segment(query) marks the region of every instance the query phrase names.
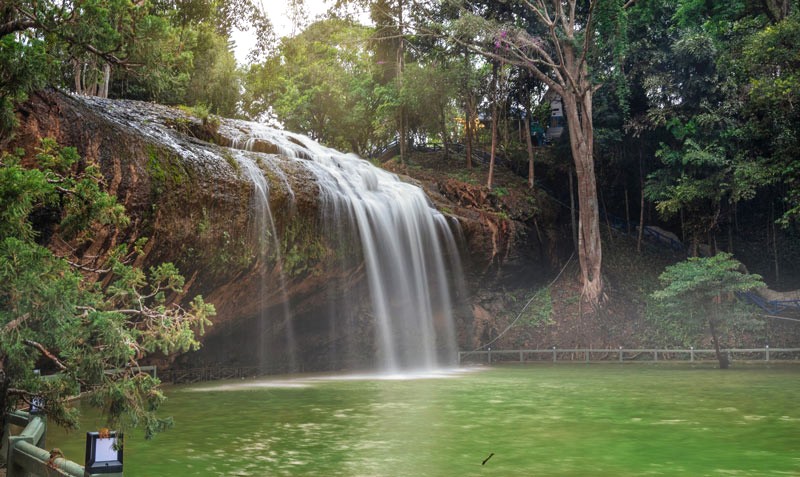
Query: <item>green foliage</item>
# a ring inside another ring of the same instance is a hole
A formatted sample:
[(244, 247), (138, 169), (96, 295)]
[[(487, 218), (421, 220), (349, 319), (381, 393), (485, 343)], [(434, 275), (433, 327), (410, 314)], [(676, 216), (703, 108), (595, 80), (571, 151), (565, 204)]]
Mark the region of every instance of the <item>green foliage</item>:
[(427, 62), (415, 62), (406, 66), (403, 76), (402, 89), (400, 93), (400, 104), (405, 105), (408, 125), (412, 130), (427, 131), (432, 135), (436, 135), (441, 140), (451, 140), (450, 135), (455, 128), (455, 118), (460, 114), (453, 99), (457, 96), (458, 70), (453, 62), (442, 58)]
[(522, 313), (522, 323), (531, 326), (549, 325), (553, 323), (553, 308), (551, 290), (549, 287), (538, 289), (532, 296), (524, 295), (518, 300), (514, 299), (523, 306), (528, 306), (519, 313)]
[(448, 173), (448, 176), (458, 181), (474, 185), (478, 185), (478, 180), (474, 171), (470, 170), (459, 170)]
[(502, 186), (496, 186), (492, 188), (492, 192), (496, 197), (501, 198), (506, 197), (509, 193), (509, 192), (507, 188)]
[(778, 2), (710, 2), (698, 1), (637, 3), (629, 12), (634, 48), (629, 49), (628, 76), (638, 109), (647, 102), (647, 111), (639, 114), (628, 126), (633, 130), (650, 130), (649, 144), (642, 145), (657, 150), (662, 163), (649, 165), (648, 195), (666, 218), (678, 214), (688, 218), (685, 232), (695, 240), (703, 239), (730, 219), (730, 212), (739, 202), (756, 199), (759, 205), (785, 211), (781, 222), (786, 226), (795, 219), (800, 201), (795, 152), (800, 145), (796, 132), (800, 121), (796, 106), (798, 69), (797, 45), (800, 40), (796, 4), (779, 16), (773, 8)]
[[(102, 190), (102, 178), (94, 165), (83, 164), (73, 149), (59, 147), (53, 140), (44, 140), (35, 157), (36, 168), (21, 167), (19, 155), (3, 154), (0, 166), (0, 196), (6, 206), (0, 215), (0, 351), (3, 412), (27, 403), (36, 395), (45, 396), (47, 417), (62, 425), (75, 426), (77, 415), (66, 400), (80, 392), (90, 392), (92, 402), (105, 410), (109, 426), (142, 426), (148, 438), (169, 423), (156, 417), (155, 411), (164, 398), (158, 389), (158, 380), (137, 372), (138, 360), (153, 352), (171, 353), (195, 349), (199, 344), (194, 333), (202, 333), (215, 309), (196, 296), (185, 309), (173, 297), (183, 295), (184, 279), (172, 264), (164, 264), (151, 268), (148, 273), (131, 265), (142, 252), (144, 241), (119, 246), (97, 261), (84, 265), (79, 257), (61, 257), (45, 247), (50, 233), (58, 233), (62, 239), (91, 240), (91, 231), (98, 227), (121, 227), (129, 223), (122, 206)], [(42, 379), (33, 370), (41, 369), (51, 379)], [(118, 369), (116, 373), (105, 373), (110, 369)], [(32, 218), (47, 217), (47, 221)]]
[(684, 261), (666, 268), (659, 278), (665, 288), (653, 293), (653, 297), (660, 300), (666, 300), (675, 305), (687, 305), (693, 307), (705, 307), (724, 294), (747, 291), (764, 286), (759, 275), (741, 272), (742, 265), (727, 253), (720, 253), (711, 257), (692, 257)]
[[(193, 51), (192, 69), (187, 87), (185, 100), (188, 104), (201, 105), (205, 106), (210, 112), (229, 117), (236, 115), (237, 111), (237, 104), (240, 98), (240, 74), (236, 66), (236, 61), (230, 49), (226, 38), (217, 34), (210, 26), (203, 26), (198, 29), (196, 41)], [(200, 118), (205, 122), (208, 114)]]
[[(774, 181), (774, 174), (768, 169), (761, 167), (745, 142), (747, 126), (741, 119), (741, 93), (733, 70), (722, 38), (729, 35), (729, 29), (720, 30), (714, 20), (700, 26), (693, 26), (679, 31), (671, 38), (669, 64), (666, 70), (650, 77), (645, 83), (650, 99), (649, 120), (668, 135), (655, 153), (662, 163), (648, 178), (646, 193), (664, 219), (669, 219), (681, 213), (686, 219), (683, 230), (695, 242), (702, 242), (719, 227), (724, 210), (735, 207), (737, 203), (753, 199), (759, 189)], [(725, 17), (734, 13), (715, 10), (714, 14)], [(690, 8), (688, 3), (681, 8)]]
[(9, 135), (16, 124), (16, 119), (13, 113), (15, 105), (25, 100), (29, 92), (40, 88), (45, 84), (48, 73), (51, 69), (51, 64), (46, 54), (43, 41), (33, 38), (28, 38), (28, 44), (23, 44), (8, 35), (0, 38), (0, 82), (0, 138)]
[(742, 265), (728, 253), (720, 253), (711, 257), (693, 257), (666, 268), (659, 278), (663, 288), (652, 293), (654, 310), (649, 313), (650, 318), (657, 320), (667, 332), (684, 343), (691, 342), (708, 326), (716, 342), (719, 338), (716, 333), (724, 334), (733, 327), (758, 327), (758, 322), (752, 320), (752, 310), (738, 302), (735, 293), (749, 291), (765, 286), (760, 276), (742, 272)]
[(697, 224), (701, 231), (713, 230), (713, 215), (717, 213), (722, 202), (726, 200), (732, 203), (753, 198), (757, 188), (770, 180), (770, 176), (752, 163), (737, 157), (730, 157), (724, 147), (716, 143), (702, 145), (693, 139), (685, 139), (681, 149), (674, 149), (664, 146), (656, 154), (667, 167), (652, 174), (646, 192), (649, 199), (656, 201), (656, 208), (663, 217), (668, 218), (675, 216), (682, 210), (692, 211), (694, 219), (702, 223)]
[(224, 273), (232, 269), (237, 270), (243, 269), (250, 265), (255, 256), (253, 248), (244, 236), (236, 237), (232, 237), (228, 231), (223, 231), (221, 239), (216, 253), (213, 257), (212, 267), (215, 272)]
[(744, 110), (748, 121), (744, 133), (750, 141), (759, 157), (759, 166), (777, 178), (776, 183), (785, 187), (786, 212), (780, 221), (786, 226), (800, 218), (800, 169), (797, 165), (797, 152), (800, 146), (800, 109), (797, 105), (800, 98), (800, 54), (797, 46), (800, 42), (800, 11), (753, 34), (747, 39), (739, 65), (744, 70), (749, 81), (748, 101)]
[(330, 19), (314, 23), (296, 37), (283, 39), (277, 50), (262, 63), (251, 66), (246, 78), (247, 92), (243, 107), (251, 118), (265, 117), (269, 109), (289, 129), (306, 134), (332, 147), (363, 153), (387, 134), (382, 106), (392, 99), (391, 90), (381, 86), (373, 78), (374, 63), (365, 47), (372, 30), (341, 19)]
[(72, 173), (79, 159), (74, 148), (59, 148), (53, 139), (43, 139), (35, 159), (41, 169), (28, 170), (20, 167), (20, 157), (4, 153), (2, 160), (4, 166), (0, 170), (0, 180), (4, 181), (0, 194), (4, 204), (8, 204), (0, 213), (0, 236), (32, 241), (37, 237), (30, 218), (36, 207), (61, 211), (58, 227), (63, 237), (68, 240), (80, 235), (87, 240), (91, 233), (90, 224), (107, 225), (126, 225), (128, 220), (121, 205), (116, 203), (116, 198), (102, 193), (98, 187), (102, 179), (98, 167), (88, 164), (78, 173)]
[(629, 26), (628, 19), (629, 9), (624, 6), (625, 2), (619, 1), (596, 1), (594, 16), (597, 34), (594, 46), (591, 52), (592, 60), (596, 67), (597, 82), (607, 83), (613, 91), (621, 117), (627, 118), (630, 114), (629, 99), (630, 93), (629, 84), (625, 76), (624, 61), (632, 44), (628, 36)]
[(251, 0), (204, 0), (149, 2), (131, 2), (127, 0), (101, 0), (50, 2), (30, 0), (8, 0), (0, 11), (0, 64), (9, 74), (0, 76), (0, 124), (7, 133), (12, 122), (10, 114), (15, 104), (24, 100), (26, 94), (48, 83), (88, 95), (105, 95), (155, 101), (170, 104), (207, 104), (212, 112), (231, 116), (236, 114), (241, 94), (240, 79), (230, 40), (233, 29), (255, 30), (259, 47), (268, 48), (271, 41), (271, 25), (263, 9)]
[(281, 237), (282, 259), (283, 271), (289, 277), (296, 277), (313, 271), (318, 263), (326, 257), (328, 250), (324, 243), (316, 233), (311, 224), (305, 224), (296, 220), (291, 223), (283, 233)]
[[(179, 185), (184, 183), (187, 179), (187, 173), (180, 160), (174, 156), (174, 154), (166, 150), (162, 150), (157, 147), (149, 145), (147, 146), (148, 160), (146, 167), (151, 183), (151, 197), (154, 208), (164, 204), (160, 197), (169, 190), (172, 185)], [(172, 126), (178, 129), (185, 134), (191, 134), (191, 120), (179, 118)]]

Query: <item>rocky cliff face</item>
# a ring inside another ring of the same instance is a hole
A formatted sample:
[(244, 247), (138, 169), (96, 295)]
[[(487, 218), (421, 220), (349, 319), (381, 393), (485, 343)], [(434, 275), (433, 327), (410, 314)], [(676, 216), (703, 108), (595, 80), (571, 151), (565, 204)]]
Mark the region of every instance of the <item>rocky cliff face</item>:
[[(76, 147), (84, 160), (100, 165), (110, 192), (116, 195), (132, 219), (126, 230), (96, 229), (92, 243), (65, 243), (54, 237), (50, 246), (88, 266), (98, 263), (114, 245), (148, 237), (143, 266), (172, 260), (187, 278), (186, 296), (201, 294), (218, 309), (215, 325), (208, 330), (204, 352), (190, 358), (194, 361), (252, 363), (254, 358), (261, 362), (288, 364), (288, 344), (296, 346), (306, 368), (352, 367), (368, 363), (375, 332), (365, 297), (365, 267), (360, 261), (344, 259), (353, 251), (341, 245), (348, 238), (336, 237), (321, 222), (320, 184), (301, 162), (287, 159), (278, 146), (267, 141), (251, 141), (246, 152), (240, 137), (249, 124), (230, 120), (205, 122), (181, 110), (145, 103), (71, 97), (54, 91), (37, 94), (17, 111), (21, 126), (9, 147), (22, 147), (32, 156), (41, 137), (53, 137), (62, 145)], [(458, 292), (455, 317), (460, 341), (467, 349), (473, 343), (474, 293), (491, 269), (495, 280), (504, 262), (519, 267), (530, 266), (530, 256), (546, 262), (550, 240), (532, 239), (529, 233), (520, 233), (527, 225), (477, 212), (464, 198), (470, 194), (453, 183), (421, 181), (442, 211), (447, 209), (453, 229), (461, 231), (461, 254), (468, 258), (463, 269), (470, 280), (466, 291)], [(257, 191), (242, 164), (256, 163), (266, 179), (271, 223), (266, 233), (253, 230), (253, 205)]]

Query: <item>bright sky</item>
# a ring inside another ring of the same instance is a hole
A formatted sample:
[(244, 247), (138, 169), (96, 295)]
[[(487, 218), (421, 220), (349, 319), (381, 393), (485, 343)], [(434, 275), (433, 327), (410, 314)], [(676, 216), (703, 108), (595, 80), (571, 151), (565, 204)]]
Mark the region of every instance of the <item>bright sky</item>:
[[(290, 35), (293, 27), (290, 13), (289, 2), (285, 0), (261, 0), (263, 9), (268, 15), (278, 38)], [(238, 64), (245, 64), (247, 56), (255, 42), (253, 35), (247, 32), (234, 31), (233, 38), (236, 44), (234, 51)], [(308, 19), (308, 23), (311, 23), (320, 16), (324, 14), (334, 4), (334, 0), (304, 0), (305, 8)], [(368, 22), (370, 17), (366, 13), (361, 15), (362, 21)]]

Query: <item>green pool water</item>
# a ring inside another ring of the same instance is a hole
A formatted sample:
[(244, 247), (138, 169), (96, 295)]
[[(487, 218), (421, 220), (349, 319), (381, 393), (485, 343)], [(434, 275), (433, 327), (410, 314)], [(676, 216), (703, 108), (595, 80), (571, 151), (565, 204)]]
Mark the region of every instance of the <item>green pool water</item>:
[[(148, 476), (592, 476), (775, 476), (800, 475), (800, 366), (739, 366), (728, 371), (675, 365), (565, 365), (561, 364), (487, 368), (428, 379), (384, 379), (331, 376), (217, 382), (167, 388), (169, 399), (162, 411), (174, 417), (177, 426), (149, 441), (142, 440), (140, 432), (130, 431), (125, 446), (125, 477)], [(60, 447), (70, 459), (83, 463), (83, 434), (65, 434), (52, 426), (48, 432), (48, 447)], [(87, 429), (99, 427), (88, 415)]]

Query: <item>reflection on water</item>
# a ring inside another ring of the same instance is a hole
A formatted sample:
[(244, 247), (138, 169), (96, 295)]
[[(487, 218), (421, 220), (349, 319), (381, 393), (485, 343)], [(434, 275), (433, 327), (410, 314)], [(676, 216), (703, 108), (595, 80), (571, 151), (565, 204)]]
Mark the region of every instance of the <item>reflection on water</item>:
[[(136, 432), (129, 431), (125, 457), (125, 476), (430, 476), (739, 475), (800, 475), (800, 433), (796, 424), (800, 418), (800, 367), (719, 370), (670, 366), (557, 365), (490, 369), (483, 372), (452, 371), (414, 376), (335, 375), (282, 377), (262, 380), (234, 381), (168, 388), (169, 399), (163, 414), (175, 417), (176, 427), (149, 442), (141, 440)], [(51, 429), (47, 444), (60, 447), (71, 459), (80, 461), (83, 453), (81, 435), (65, 436)], [(492, 459), (480, 465), (493, 452)]]

